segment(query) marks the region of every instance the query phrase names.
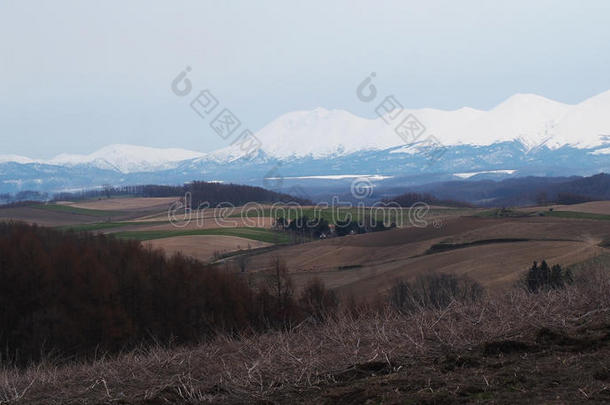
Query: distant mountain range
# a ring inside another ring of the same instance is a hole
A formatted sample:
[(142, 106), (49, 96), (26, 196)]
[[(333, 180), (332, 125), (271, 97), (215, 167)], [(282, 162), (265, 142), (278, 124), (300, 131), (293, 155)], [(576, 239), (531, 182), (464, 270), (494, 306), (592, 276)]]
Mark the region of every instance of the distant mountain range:
[[(274, 188), (338, 181), (344, 182), (355, 177), (367, 177), (374, 185), (391, 184), (420, 184), (443, 180), (517, 177), (586, 175), (610, 171), (610, 90), (575, 105), (562, 104), (536, 95), (518, 94), (488, 111), (463, 108), (453, 111), (428, 109), (384, 111), (379, 118), (369, 119), (358, 117), (346, 111), (319, 109), (286, 113), (255, 133), (258, 149), (244, 149), (240, 143), (209, 153), (204, 153), (180, 149), (161, 149), (128, 145), (110, 145), (88, 155), (60, 155), (50, 160), (37, 160), (22, 156), (0, 155), (0, 193), (14, 193), (22, 190), (61, 191), (88, 188), (109, 184), (117, 186), (131, 184), (179, 184), (193, 180), (235, 182)], [(417, 131), (396, 130), (404, 120), (422, 125)]]
[(51, 159), (45, 160), (35, 160), (27, 157), (14, 155), (0, 155), (0, 163), (12, 162), (24, 164), (38, 164), (69, 167), (88, 167), (125, 173), (157, 171), (175, 167), (178, 162), (205, 156), (203, 153), (182, 149), (173, 148), (165, 149), (128, 145), (110, 145), (88, 155), (68, 154), (61, 154)]

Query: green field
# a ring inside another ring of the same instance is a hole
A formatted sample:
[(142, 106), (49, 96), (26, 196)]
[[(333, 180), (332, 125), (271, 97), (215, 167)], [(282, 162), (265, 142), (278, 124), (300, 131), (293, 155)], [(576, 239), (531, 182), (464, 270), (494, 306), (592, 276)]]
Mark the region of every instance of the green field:
[(132, 239), (141, 241), (166, 238), (180, 236), (208, 235), (232, 236), (245, 238), (263, 242), (278, 244), (286, 244), (292, 242), (288, 234), (278, 232), (262, 228), (257, 228), (245, 227), (243, 228), (222, 228), (204, 229), (182, 230), (166, 230), (144, 231), (132, 231), (118, 232), (113, 234), (115, 237), (123, 239)]

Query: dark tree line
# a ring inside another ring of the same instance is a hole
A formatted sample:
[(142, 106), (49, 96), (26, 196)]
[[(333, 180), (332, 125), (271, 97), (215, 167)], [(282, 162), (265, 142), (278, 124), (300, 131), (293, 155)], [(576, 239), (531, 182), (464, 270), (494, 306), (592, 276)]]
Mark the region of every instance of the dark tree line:
[(549, 194), (545, 192), (541, 192), (536, 198), (536, 203), (539, 205), (545, 205), (554, 204), (569, 205), (578, 204), (597, 200), (595, 198), (588, 196), (576, 194), (571, 193), (561, 192), (554, 194)]
[(318, 238), (322, 236), (327, 236), (330, 232), (329, 222), (323, 218), (316, 218), (310, 219), (306, 216), (302, 216), (291, 220), (286, 219), (282, 217), (278, 218), (275, 222), (275, 226), (280, 230), (282, 230), (296, 234), (313, 238)]
[(49, 193), (36, 191), (25, 190), (14, 194), (6, 193), (0, 193), (0, 205), (9, 204), (13, 204), (24, 201), (33, 201), (35, 202), (46, 201), (50, 199)]
[(269, 203), (278, 202), (295, 202), (304, 205), (312, 205), (311, 201), (286, 194), (276, 192), (259, 187), (243, 185), (216, 183), (197, 181), (184, 185), (184, 192), (191, 192), (192, 198), (193, 208), (204, 202), (209, 202), (212, 206), (224, 202), (229, 202), (234, 205), (243, 205), (249, 202)]
[(352, 219), (338, 220), (335, 229), (336, 236), (344, 236), (352, 234), (359, 234), (383, 231), (396, 227), (396, 223), (392, 223), (389, 227), (385, 225), (383, 221), (367, 216), (366, 216), (359, 221)]
[(590, 199), (591, 200), (601, 200), (610, 199), (610, 175), (605, 173), (601, 173), (599, 174), (588, 177), (579, 178), (563, 184), (557, 185), (550, 190), (550, 194), (555, 195), (559, 195), (564, 194), (582, 196)]
[[(535, 177), (531, 176), (512, 178), (496, 181), (487, 179), (481, 180), (473, 180), (450, 181), (435, 183), (424, 186), (414, 186), (407, 198), (401, 205), (408, 206), (417, 200), (432, 204), (451, 205), (451, 200), (465, 201), (484, 206), (516, 206), (536, 204), (572, 204), (590, 201), (610, 199), (610, 175), (603, 173), (587, 177)], [(426, 195), (432, 195), (442, 202), (427, 200)], [(421, 197), (409, 195), (420, 193)]]
[[(166, 256), (162, 251), (148, 249), (138, 242), (120, 240), (101, 234), (77, 233), (70, 231), (61, 231), (18, 223), (0, 223), (0, 360), (21, 364), (37, 360), (42, 352), (57, 351), (63, 354), (86, 355), (97, 350), (113, 352), (153, 340), (157, 342), (196, 343), (219, 333), (243, 333), (287, 326), (301, 320), (333, 302), (318, 285), (301, 299), (294, 294), (285, 266), (278, 261), (275, 274), (269, 275), (269, 283), (251, 287), (239, 273), (212, 267), (182, 255)], [(322, 297), (320, 303), (311, 303), (316, 297)]]
[(395, 222), (389, 227), (385, 226), (383, 222), (374, 218), (367, 216), (360, 221), (349, 219), (337, 221), (334, 227), (334, 232), (327, 220), (323, 218), (310, 218), (306, 216), (302, 216), (291, 220), (280, 217), (275, 222), (276, 229), (285, 231), (304, 238), (325, 238), (331, 236), (344, 236), (352, 234), (358, 234), (388, 230), (396, 226)]
[(393, 202), (396, 203), (402, 207), (409, 207), (418, 202), (423, 202), (432, 205), (436, 205), (454, 207), (470, 207), (473, 205), (463, 202), (454, 200), (446, 199), (440, 199), (431, 194), (423, 193), (408, 192), (397, 196), (391, 199), (384, 200), (384, 203), (389, 203)]
[(296, 202), (300, 204), (309, 205), (311, 201), (286, 194), (279, 193), (259, 187), (234, 184), (227, 184), (215, 182), (194, 181), (183, 185), (142, 185), (114, 187), (107, 185), (99, 189), (89, 190), (73, 193), (59, 193), (54, 195), (54, 200), (67, 200), (72, 201), (96, 198), (106, 198), (123, 196), (144, 197), (181, 197), (190, 191), (192, 198), (192, 208), (197, 208), (200, 204), (207, 202), (212, 206), (223, 202), (227, 202), (237, 206), (250, 202)]

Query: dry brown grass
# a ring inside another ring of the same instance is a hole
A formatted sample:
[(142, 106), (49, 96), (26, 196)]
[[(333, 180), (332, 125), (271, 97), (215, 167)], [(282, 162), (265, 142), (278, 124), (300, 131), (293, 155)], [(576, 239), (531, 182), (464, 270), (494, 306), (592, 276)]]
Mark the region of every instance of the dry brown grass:
[(59, 226), (74, 225), (82, 223), (95, 222), (99, 221), (100, 217), (94, 217), (83, 215), (79, 215), (72, 213), (52, 211), (24, 206), (26, 207), (0, 208), (0, 221), (18, 221), (46, 226)]
[(564, 330), (585, 325), (594, 318), (610, 321), (610, 277), (605, 266), (603, 270), (594, 271), (585, 280), (563, 290), (532, 294), (517, 289), (495, 296), (486, 296), (478, 305), (453, 302), (445, 310), (422, 310), (405, 316), (392, 311), (372, 311), (356, 318), (345, 313), (321, 325), (303, 323), (288, 331), (241, 338), (220, 337), (213, 341), (195, 347), (157, 348), (133, 351), (112, 359), (101, 357), (93, 362), (62, 365), (46, 362), (25, 370), (5, 369), (0, 372), (0, 403), (151, 403), (251, 402), (276, 398), (296, 398), (326, 386), (335, 384), (361, 364), (386, 364), (397, 373), (398, 364), (409, 364), (421, 357), (479, 346), (489, 342), (530, 337), (534, 331), (544, 328)]
[(173, 202), (177, 201), (181, 197), (153, 197), (115, 198), (94, 200), (79, 202), (62, 202), (60, 204), (80, 208), (99, 210), (121, 211), (130, 210), (147, 210), (159, 208), (160, 209), (167, 209)]
[(610, 214), (610, 201), (595, 201), (591, 202), (583, 203), (579, 204), (558, 206), (556, 209), (560, 211), (572, 211), (589, 213), (598, 214), (603, 214), (607, 215)]
[(246, 250), (270, 246), (270, 243), (263, 242), (239, 237), (215, 235), (195, 235), (191, 236), (182, 236), (159, 239), (143, 242), (153, 248), (161, 248), (169, 255), (179, 252), (205, 262), (212, 260), (217, 255), (242, 250)]
[(610, 201), (593, 201), (591, 202), (581, 203), (577, 204), (563, 205), (556, 204), (552, 205), (540, 206), (525, 207), (519, 208), (519, 211), (530, 212), (548, 211), (551, 208), (557, 211), (565, 211), (580, 212), (596, 214), (603, 214), (610, 215)]
[[(185, 230), (208, 229), (227, 228), (246, 227), (271, 228), (273, 224), (273, 220), (267, 217), (249, 218), (227, 218), (203, 217), (197, 218), (194, 213), (193, 219), (188, 222), (180, 221), (175, 224), (168, 222), (164, 224), (129, 226), (120, 228), (120, 231), (129, 230), (149, 231), (166, 230)], [(163, 220), (167, 221), (167, 214)]]
[[(394, 229), (389, 231), (348, 236), (286, 247), (253, 256), (250, 267), (254, 271), (268, 271), (272, 256), (281, 256), (291, 270), (295, 285), (301, 286), (314, 276), (320, 278), (326, 286), (342, 294), (368, 295), (387, 291), (397, 279), (411, 279), (430, 270), (467, 275), (490, 289), (502, 289), (512, 284), (523, 270), (527, 269), (534, 260), (539, 261), (546, 259), (550, 262), (565, 265), (579, 262), (607, 251), (597, 245), (610, 235), (610, 221), (598, 221), (544, 217), (491, 219), (487, 218), (460, 217), (449, 219), (440, 227)], [(528, 239), (524, 242), (496, 243), (468, 247), (427, 255), (423, 253), (439, 242), (463, 243), (501, 238)]]

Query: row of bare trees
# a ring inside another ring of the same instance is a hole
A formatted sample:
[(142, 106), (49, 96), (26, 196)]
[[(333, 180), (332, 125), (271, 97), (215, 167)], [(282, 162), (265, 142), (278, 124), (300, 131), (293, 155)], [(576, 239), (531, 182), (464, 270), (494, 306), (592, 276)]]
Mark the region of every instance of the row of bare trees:
[[(255, 282), (243, 272), (207, 265), (179, 254), (168, 257), (161, 251), (149, 249), (136, 241), (124, 241), (105, 235), (56, 230), (18, 223), (0, 223), (0, 362), (12, 361), (18, 365), (38, 360), (45, 352), (53, 351), (85, 357), (99, 351), (115, 352), (148, 342), (191, 344), (222, 334), (241, 335), (293, 327), (307, 319), (316, 322), (337, 318), (340, 303), (335, 293), (326, 289), (320, 280), (312, 280), (299, 291), (295, 289), (285, 263), (274, 257), (270, 272), (257, 276)], [(452, 275), (430, 274), (421, 276), (413, 282), (398, 282), (390, 292), (390, 303), (402, 312), (411, 312), (420, 308), (444, 308), (454, 301), (475, 302), (481, 298), (484, 289), (476, 282)], [(528, 274), (529, 290), (535, 292), (545, 283), (556, 289), (571, 281), (571, 275), (558, 267), (549, 268), (544, 261), (541, 267), (535, 264)], [(356, 308), (358, 303), (348, 300), (340, 304), (342, 308)]]
[[(77, 233), (70, 231), (61, 231), (18, 223), (0, 223), (0, 345), (2, 352), (0, 359), (24, 363), (38, 359), (43, 352), (56, 351), (66, 354), (87, 355), (97, 350), (113, 352), (149, 341), (160, 343), (195, 343), (219, 334), (238, 334), (260, 332), (270, 328), (290, 327), (311, 315), (321, 318), (322, 309), (334, 300), (319, 282), (314, 282), (301, 297), (296, 295), (284, 264), (278, 258), (274, 263), (275, 271), (266, 282), (251, 286), (239, 273), (208, 265), (179, 254), (168, 257), (161, 251), (148, 248), (135, 241), (125, 241), (101, 234)], [(324, 302), (314, 302), (319, 295)]]

